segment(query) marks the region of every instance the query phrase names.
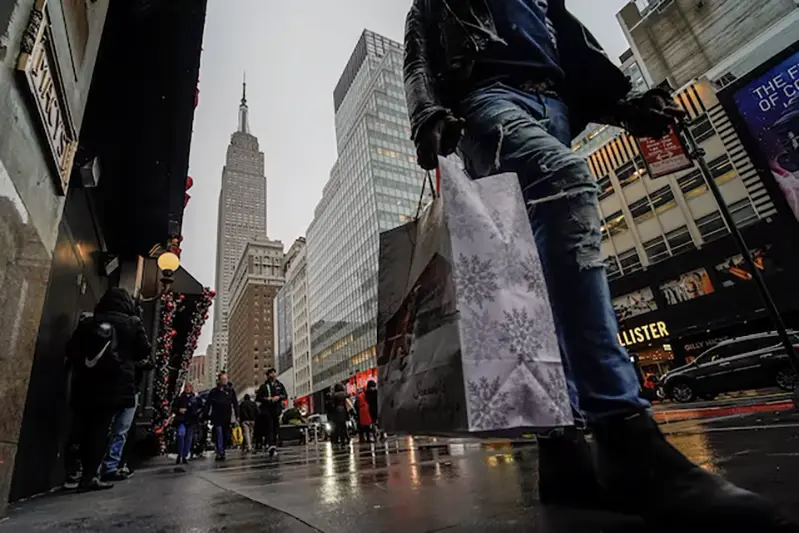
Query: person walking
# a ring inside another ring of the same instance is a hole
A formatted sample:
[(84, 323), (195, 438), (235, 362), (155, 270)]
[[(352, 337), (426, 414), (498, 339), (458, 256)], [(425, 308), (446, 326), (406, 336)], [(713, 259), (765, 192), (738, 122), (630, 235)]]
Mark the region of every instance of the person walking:
[(227, 437), (230, 431), (232, 416), (238, 413), (238, 404), (235, 391), (228, 383), (228, 376), (224, 371), (218, 375), (217, 386), (209, 392), (205, 405), (204, 412), (205, 417), (210, 420), (213, 427), (213, 436), (215, 444), (216, 460), (221, 461), (226, 459), (226, 445)]
[(239, 407), (239, 419), (243, 433), (243, 451), (247, 453), (251, 452), (253, 448), (253, 434), (255, 422), (258, 416), (258, 406), (251, 398), (249, 394), (245, 394), (244, 398)]
[(366, 393), (368, 389), (364, 388), (360, 392), (356, 398), (356, 404), (355, 408), (357, 413), (358, 424), (359, 442), (364, 443), (372, 442), (372, 429), (373, 421)]
[[(108, 446), (101, 467), (101, 480), (105, 482), (123, 481), (133, 475), (130, 470), (125, 471), (121, 469), (123, 454), (132, 425), (138, 408), (139, 394), (143, 373), (141, 369), (150, 367), (148, 360), (151, 354), (149, 349), (143, 357), (141, 352), (134, 353), (129, 350), (120, 351), (123, 372), (120, 387), (122, 405), (114, 415), (111, 426)], [(126, 291), (127, 298), (120, 296), (126, 319), (133, 312), (137, 318), (139, 324), (143, 324), (141, 320), (141, 309)], [(149, 345), (149, 341), (145, 335), (145, 339)]]
[[(404, 78), (407, 103), (419, 166), (429, 171), (438, 167), (438, 158), (457, 151), (472, 179), (508, 172), (517, 173), (540, 254), (555, 320), (577, 427), (539, 437), (540, 487), (541, 501), (563, 505), (595, 506), (607, 495), (613, 506), (661, 524), (665, 518), (678, 524), (712, 523), (715, 529), (750, 527), (764, 532), (779, 519), (769, 502), (691, 463), (665, 439), (649, 412), (649, 403), (640, 397), (636, 372), (617, 338), (618, 331), (600, 249), (601, 238), (597, 186), (586, 162), (571, 150), (571, 141), (590, 121), (625, 127), (633, 136), (662, 138), (683, 114), (666, 91), (654, 89), (642, 94), (631, 94), (631, 83), (608, 58), (586, 28), (566, 10), (565, 0), (414, 0), (406, 20)], [(593, 433), (597, 460), (596, 467), (581, 429), (587, 423)]]
[[(71, 404), (74, 415), (73, 423), (82, 467), (82, 473), (77, 487), (79, 491), (102, 490), (112, 488), (113, 484), (100, 479), (100, 467), (109, 443), (109, 429), (116, 414), (125, 413), (125, 418), (133, 419), (128, 410), (135, 414), (134, 364), (149, 357), (151, 346), (133, 299), (128, 292), (120, 288), (111, 288), (105, 293), (96, 306), (93, 314), (84, 316), (66, 347), (66, 354), (72, 370), (72, 395)], [(124, 438), (130, 425), (130, 421), (124, 421), (114, 428), (112, 435), (116, 440), (121, 431), (123, 439), (114, 441), (120, 455), (124, 444)], [(68, 477), (68, 481), (76, 477), (74, 471)], [(125, 424), (124, 431), (119, 430)], [(69, 461), (73, 467), (75, 461)]]
[(288, 399), (288, 394), (284, 386), (277, 378), (277, 374), (276, 369), (272, 368), (267, 370), (267, 379), (264, 384), (260, 387), (256, 393), (256, 399), (260, 404), (260, 413), (263, 418), (263, 422), (266, 441), (267, 451), (270, 456), (274, 456), (277, 450), (276, 446), (280, 428), (280, 417), (283, 407), (283, 402)]
[(331, 404), (332, 410), (329, 416), (330, 420), (333, 425), (333, 443), (338, 447), (343, 448), (348, 444), (349, 440), (347, 425), (350, 414), (349, 399), (343, 384), (336, 382), (331, 397)]
[(372, 423), (372, 434), (376, 442), (379, 435), (378, 410), (378, 398), (377, 385), (374, 380), (369, 380), (366, 387), (365, 398), (369, 408), (369, 412)]
[(174, 423), (176, 430), (176, 446), (177, 454), (176, 465), (187, 464), (190, 457), (195, 430), (200, 418), (200, 402), (195, 394), (191, 383), (187, 382), (182, 393), (175, 400), (173, 404)]

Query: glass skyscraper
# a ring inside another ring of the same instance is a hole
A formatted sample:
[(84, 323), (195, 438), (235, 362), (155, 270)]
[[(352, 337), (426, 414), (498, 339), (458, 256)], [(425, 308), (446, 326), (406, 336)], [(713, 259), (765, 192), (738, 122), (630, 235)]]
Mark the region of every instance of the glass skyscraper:
[(415, 148), (411, 141), (402, 74), (403, 50), (400, 44), (369, 31), (363, 32), (334, 92), (335, 119), (338, 156), (307, 234), (307, 259), (313, 380), (314, 391), (322, 390), (361, 371), (376, 366), (377, 272), (379, 233), (411, 220), (416, 211), (424, 174), (416, 163)]

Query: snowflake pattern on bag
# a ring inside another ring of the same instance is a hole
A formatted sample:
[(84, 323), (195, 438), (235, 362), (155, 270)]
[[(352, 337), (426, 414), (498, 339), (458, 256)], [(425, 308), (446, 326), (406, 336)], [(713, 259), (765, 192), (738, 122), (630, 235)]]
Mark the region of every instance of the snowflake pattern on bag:
[(493, 301), (499, 288), (497, 284), (498, 275), (490, 258), (482, 261), (478, 255), (466, 256), (461, 254), (457, 262), (454, 274), (456, 285), (456, 289), (467, 303), (477, 305), (481, 310), (488, 301)]
[(461, 343), (468, 349), (462, 350), (462, 354), (466, 354), (471, 359), (479, 361), (488, 361), (498, 358), (502, 344), (498, 335), (500, 324), (492, 319), (489, 311), (467, 311), (460, 316), (463, 323)]
[(508, 422), (508, 415), (515, 410), (510, 402), (509, 393), (500, 391), (502, 384), (499, 377), (491, 381), (485, 376), (476, 381), (469, 381), (467, 387), (468, 401), (470, 405), (470, 428), (479, 430), (483, 428), (491, 429), (505, 427)]

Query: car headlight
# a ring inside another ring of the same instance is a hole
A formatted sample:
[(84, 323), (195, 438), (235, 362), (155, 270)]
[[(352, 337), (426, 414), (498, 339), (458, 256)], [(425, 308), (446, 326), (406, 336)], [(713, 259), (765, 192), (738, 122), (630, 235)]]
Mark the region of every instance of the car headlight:
[(325, 430), (329, 432), (332, 431), (332, 427), (330, 423), (326, 423), (325, 426)]

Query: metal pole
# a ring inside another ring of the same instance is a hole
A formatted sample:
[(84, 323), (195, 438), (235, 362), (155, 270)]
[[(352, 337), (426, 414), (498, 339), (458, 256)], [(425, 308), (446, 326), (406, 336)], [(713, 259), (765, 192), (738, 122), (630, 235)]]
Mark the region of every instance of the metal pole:
[[(689, 157), (697, 162), (707, 185), (716, 200), (723, 219), (729, 228), (734, 238), (745, 263), (751, 272), (767, 312), (793, 367), (796, 376), (799, 376), (799, 358), (777, 307), (741, 233), (737, 226), (705, 159), (705, 150), (698, 145), (692, 133), (685, 123), (681, 122), (678, 127), (678, 131), (685, 142)], [(795, 407), (799, 407), (799, 387), (795, 383), (793, 399)]]

